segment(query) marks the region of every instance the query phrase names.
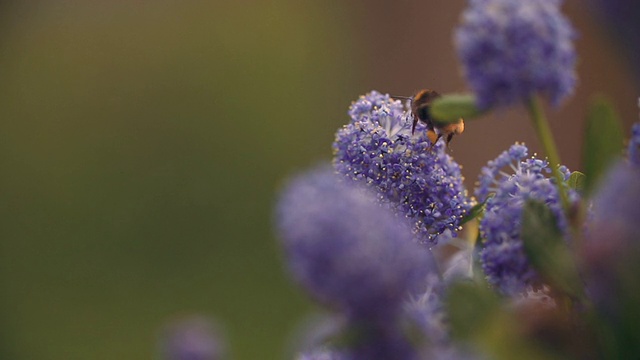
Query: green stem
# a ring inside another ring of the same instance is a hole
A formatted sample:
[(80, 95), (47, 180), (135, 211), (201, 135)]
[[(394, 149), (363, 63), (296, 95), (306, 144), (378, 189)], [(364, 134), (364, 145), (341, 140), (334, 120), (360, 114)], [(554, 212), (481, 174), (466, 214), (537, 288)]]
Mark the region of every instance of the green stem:
[(564, 182), (564, 177), (559, 168), (560, 160), (552, 133), (547, 120), (544, 115), (538, 96), (532, 95), (527, 104), (531, 115), (534, 127), (541, 142), (545, 153), (547, 157), (554, 176), (556, 180), (559, 194), (564, 211), (568, 218), (570, 214), (570, 206), (566, 186), (561, 186)]
[[(564, 177), (559, 168), (560, 160), (553, 136), (538, 97), (533, 94), (527, 103), (537, 135), (541, 142), (556, 181), (556, 185), (561, 201), (564, 213), (569, 223), (569, 228), (572, 234), (572, 238), (576, 239), (580, 239), (580, 227), (576, 217), (571, 208), (568, 193), (568, 187), (563, 185), (565, 181)], [(565, 306), (570, 310), (575, 306), (576, 302), (584, 302), (584, 297), (582, 292), (576, 299), (574, 295), (565, 294), (563, 297)]]

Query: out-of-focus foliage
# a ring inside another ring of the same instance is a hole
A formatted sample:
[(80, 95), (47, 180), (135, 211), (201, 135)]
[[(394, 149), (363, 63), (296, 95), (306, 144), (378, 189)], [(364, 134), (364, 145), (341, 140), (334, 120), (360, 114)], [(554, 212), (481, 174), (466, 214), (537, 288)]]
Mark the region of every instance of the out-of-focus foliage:
[(587, 192), (592, 191), (596, 186), (599, 179), (606, 171), (613, 161), (622, 154), (623, 132), (619, 120), (612, 106), (603, 98), (599, 98), (594, 100), (590, 107), (586, 122), (585, 142), (583, 153), (585, 176), (585, 187)]
[(342, 59), (350, 38), (331, 20), (340, 8), (325, 8), (321, 2), (281, 1), (274, 2), (94, 1), (45, 1), (3, 5), (0, 32), (0, 284), (0, 357), (15, 359), (140, 359), (152, 357), (160, 327), (172, 317), (195, 312), (217, 317), (226, 329), (232, 356), (239, 359), (275, 358), (281, 353), (288, 329), (307, 305), (286, 280), (271, 231), (272, 196), (282, 175), (298, 164), (326, 154), (335, 127), (344, 115), (344, 106), (314, 111), (349, 95), (350, 69)]

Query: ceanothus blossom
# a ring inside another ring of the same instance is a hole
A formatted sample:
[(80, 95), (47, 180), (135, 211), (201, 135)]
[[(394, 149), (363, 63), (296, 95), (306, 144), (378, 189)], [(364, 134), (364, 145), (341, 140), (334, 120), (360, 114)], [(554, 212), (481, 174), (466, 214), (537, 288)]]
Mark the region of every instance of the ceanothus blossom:
[(377, 201), (370, 189), (337, 174), (328, 167), (320, 167), (291, 179), (282, 192), (277, 207), (277, 227), (292, 275), (302, 285), (319, 301), (338, 309), (351, 319), (371, 321), (378, 319), (385, 322), (400, 312), (402, 300), (414, 292), (420, 292), (427, 286), (426, 279), (436, 270), (430, 251), (414, 241), (410, 226), (406, 219), (397, 216), (386, 206)]
[[(521, 218), (526, 200), (535, 200), (547, 204), (557, 220), (558, 226), (564, 234), (568, 234), (568, 227), (554, 179), (549, 177), (551, 172), (548, 162), (534, 157), (527, 158), (527, 148), (521, 144), (515, 144), (509, 150), (504, 152), (482, 169), (476, 192), (479, 201), (486, 201), (485, 213), (480, 223), (480, 231), (484, 241), (480, 256), (482, 267), (489, 283), (508, 295), (521, 293), (531, 286), (541, 285), (535, 271), (530, 265), (525, 254), (520, 234)], [(570, 202), (576, 202), (578, 196), (575, 191), (569, 190)], [(560, 169), (566, 180), (571, 173), (563, 165)], [(512, 173), (503, 171), (503, 168), (511, 169)]]
[(337, 131), (333, 147), (334, 157), (333, 164), (337, 172), (349, 178), (366, 184), (375, 190), (381, 200), (390, 204), (398, 214), (410, 219), (413, 224), (413, 231), (421, 242), (432, 245), (437, 243), (439, 235), (454, 236), (460, 229), (460, 221), (472, 204), (464, 187), (460, 167), (445, 151), (444, 143), (440, 141), (432, 147), (426, 135), (426, 126), (418, 122), (414, 136), (412, 130), (411, 112), (399, 101), (393, 100), (387, 95), (372, 91), (356, 100), (349, 109), (350, 122)]
[(468, 7), (463, 13), (461, 23), (455, 33), (455, 42), (464, 73), (471, 88), (477, 96), (478, 106), (483, 109), (525, 101), (537, 93), (544, 94), (556, 105), (574, 90), (576, 81), (576, 56), (573, 42), (575, 33), (570, 23), (560, 11), (561, 0), (471, 0)]

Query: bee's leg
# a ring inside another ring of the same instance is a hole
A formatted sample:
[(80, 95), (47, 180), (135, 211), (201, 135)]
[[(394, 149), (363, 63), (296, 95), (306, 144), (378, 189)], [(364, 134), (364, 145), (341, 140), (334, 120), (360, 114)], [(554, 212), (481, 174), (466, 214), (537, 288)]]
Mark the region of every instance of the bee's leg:
[(442, 134), (438, 134), (433, 130), (428, 130), (427, 135), (428, 138), (430, 142), (429, 150), (431, 150), (442, 136)]
[(453, 133), (448, 135), (446, 141), (446, 145), (445, 145), (447, 150), (451, 152), (449, 153), (453, 153), (453, 149), (449, 144), (451, 141), (454, 135)]
[(412, 135), (414, 134), (416, 125), (417, 125), (418, 120), (417, 116), (414, 115), (413, 118), (412, 131)]
[(451, 141), (454, 135), (454, 133), (449, 133), (451, 134), (448, 134), (446, 141), (446, 145), (448, 145)]

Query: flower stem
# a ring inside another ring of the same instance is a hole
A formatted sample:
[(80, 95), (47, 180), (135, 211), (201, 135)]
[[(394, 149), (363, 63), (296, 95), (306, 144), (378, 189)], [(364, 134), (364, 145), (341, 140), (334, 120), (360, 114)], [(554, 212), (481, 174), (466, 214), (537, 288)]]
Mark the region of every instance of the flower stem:
[[(569, 228), (573, 239), (580, 239), (580, 228), (578, 219), (578, 214), (574, 213), (569, 201), (568, 191), (568, 187), (564, 185), (565, 179), (559, 168), (560, 164), (560, 160), (553, 136), (538, 97), (536, 95), (532, 95), (527, 103), (537, 135), (541, 142), (556, 181), (556, 185), (560, 198), (564, 213), (569, 223)], [(564, 304), (571, 314), (577, 303), (584, 303), (584, 294), (582, 291), (578, 296), (574, 295), (565, 294), (559, 298), (564, 300)]]
[(547, 120), (543, 112), (539, 99), (536, 95), (532, 95), (527, 103), (528, 109), (531, 115), (534, 127), (543, 146), (544, 151), (547, 157), (557, 184), (556, 184), (564, 211), (568, 218), (570, 214), (570, 205), (566, 187), (561, 185), (565, 182), (564, 177), (559, 168), (560, 164), (560, 160), (552, 133)]

